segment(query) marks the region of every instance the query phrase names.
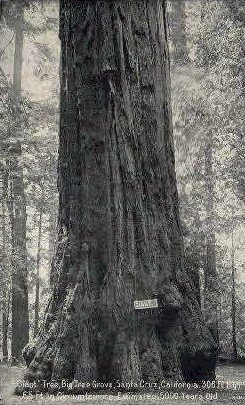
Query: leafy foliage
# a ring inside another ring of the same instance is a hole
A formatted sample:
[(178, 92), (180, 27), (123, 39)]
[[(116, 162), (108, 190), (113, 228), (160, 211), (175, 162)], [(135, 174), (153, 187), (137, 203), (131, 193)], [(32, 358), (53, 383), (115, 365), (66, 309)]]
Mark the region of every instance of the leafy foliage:
[[(58, 64), (58, 53), (57, 48), (52, 49), (48, 40), (50, 31), (57, 27), (57, 14), (50, 16), (51, 25), (46, 24), (45, 16), (51, 12), (50, 6), (26, 1), (25, 20), (25, 44), (23, 57), (24, 68), (31, 51), (35, 53), (35, 62), (41, 64), (42, 72), (40, 76), (34, 68), (32, 75), (28, 78), (34, 83), (42, 81), (51, 89), (52, 98), (36, 99), (25, 90), (25, 78), (23, 73), (22, 96), (18, 106), (19, 115), (18, 132), (13, 137), (14, 115), (12, 80), (12, 66), (9, 70), (9, 63), (14, 53), (14, 35), (13, 30), (15, 26), (15, 9), (14, 4), (4, 4), (2, 30), (3, 46), (1, 52), (0, 83), (0, 164), (0, 181), (2, 186), (0, 192), (0, 216), (6, 228), (0, 230), (0, 238), (5, 250), (0, 256), (0, 263), (2, 275), (0, 289), (0, 298), (3, 307), (6, 297), (4, 291), (6, 284), (11, 288), (11, 274), (13, 270), (13, 263), (11, 257), (11, 231), (10, 202), (11, 183), (8, 177), (8, 162), (12, 155), (13, 150), (16, 144), (21, 144), (22, 155), (20, 159), (23, 170), (27, 211), (27, 220), (28, 230), (27, 237), (28, 255), (27, 260), (29, 276), (29, 305), (31, 325), (31, 330), (33, 323), (33, 306), (37, 253), (37, 220), (40, 210), (44, 212), (41, 246), (41, 275), (42, 279), (41, 284), (41, 306), (40, 317), (47, 298), (47, 282), (50, 262), (48, 241), (51, 233), (53, 238), (54, 230), (50, 228), (50, 216), (56, 217), (57, 207), (56, 172), (57, 140), (58, 112), (57, 90), (58, 86), (57, 68)], [(39, 23), (36, 27), (36, 20), (32, 21), (33, 14), (35, 14)]]
[[(212, 136), (213, 157), (214, 209), (214, 222), (216, 237), (216, 256), (219, 279), (218, 289), (222, 292), (220, 299), (219, 324), (222, 347), (224, 351), (231, 345), (231, 252), (230, 237), (231, 229), (235, 229), (237, 268), (237, 279), (236, 288), (237, 304), (244, 300), (244, 296), (239, 295), (244, 277), (242, 273), (243, 268), (240, 259), (244, 242), (239, 247), (237, 237), (244, 215), (244, 210), (239, 201), (244, 198), (244, 151), (243, 122), (244, 99), (242, 92), (244, 77), (242, 73), (242, 60), (244, 37), (240, 19), (245, 8), (241, 1), (237, 3), (238, 9), (227, 2), (211, 1), (213, 2), (188, 2), (186, 23), (190, 63), (186, 67), (175, 65), (172, 73), (173, 103), (173, 114), (177, 164), (177, 175), (185, 243), (185, 255), (190, 271), (198, 271), (202, 277), (205, 260), (206, 221), (205, 210), (205, 159), (204, 154), (205, 140)], [(244, 316), (237, 317), (237, 332), (239, 349), (241, 352), (241, 336), (245, 323)]]

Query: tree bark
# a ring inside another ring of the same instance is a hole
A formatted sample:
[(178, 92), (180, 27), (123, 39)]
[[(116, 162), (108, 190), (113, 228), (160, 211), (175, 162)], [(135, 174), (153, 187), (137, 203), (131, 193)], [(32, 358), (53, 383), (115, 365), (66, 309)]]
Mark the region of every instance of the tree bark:
[(36, 336), (38, 332), (39, 324), (39, 316), (40, 296), (40, 269), (41, 253), (41, 249), (42, 229), (43, 211), (43, 207), (41, 205), (39, 213), (38, 226), (37, 250), (36, 269), (36, 280), (35, 301), (35, 306), (34, 327), (34, 336)]
[(205, 285), (204, 286), (204, 308), (206, 321), (212, 335), (217, 343), (219, 342), (218, 321), (217, 309), (218, 305), (218, 299), (217, 284), (218, 280), (216, 266), (216, 243), (214, 225), (214, 183), (213, 160), (213, 138), (211, 132), (206, 136), (205, 143), (205, 147), (204, 151), (205, 157), (205, 186), (206, 226), (206, 262), (204, 268)]
[(7, 252), (7, 241), (6, 218), (6, 208), (7, 180), (6, 171), (4, 167), (3, 167), (1, 175), (1, 211), (1, 245), (2, 247), (1, 252), (1, 256), (2, 276), (3, 288), (1, 292), (2, 297), (2, 350), (3, 362), (8, 362), (9, 357), (8, 348), (8, 338), (9, 320), (10, 298), (10, 287), (8, 284), (8, 279)]
[(7, 291), (4, 295), (3, 300), (3, 309), (2, 328), (2, 348), (3, 362), (8, 362), (9, 357), (8, 342), (9, 323), (10, 303), (11, 296), (11, 292), (8, 288)]
[(14, 121), (12, 129), (12, 137), (16, 139), (15, 143), (10, 146), (9, 166), (10, 174), (10, 183), (12, 198), (12, 259), (12, 339), (11, 354), (13, 361), (19, 361), (22, 357), (22, 350), (29, 341), (28, 297), (27, 274), (27, 260), (26, 237), (26, 205), (24, 189), (23, 172), (23, 168), (21, 162), (21, 143), (19, 139), (21, 124), (21, 86), (22, 64), (23, 38), (23, 21), (24, 11), (22, 2), (16, 4), (16, 20), (15, 43), (13, 82), (13, 101)]
[(186, 4), (184, 0), (174, 0), (170, 2), (172, 7), (171, 18), (171, 33), (173, 48), (173, 61), (174, 65), (184, 65), (188, 64), (190, 60), (189, 55), (187, 42), (186, 27)]
[(48, 229), (49, 238), (48, 240), (49, 244), (48, 245), (48, 251), (50, 266), (51, 269), (50, 274), (50, 282), (51, 282), (53, 274), (52, 272), (54, 268), (53, 269), (52, 262), (54, 254), (56, 237), (57, 223), (57, 214), (55, 210), (53, 209), (51, 209), (51, 213), (50, 211), (48, 222), (49, 220)]
[[(26, 379), (53, 379), (115, 381), (138, 381), (143, 378), (149, 381), (164, 378), (183, 379), (195, 381), (213, 377), (215, 362), (215, 345), (204, 324), (194, 287), (182, 262), (182, 243), (174, 162), (170, 99), (169, 61), (165, 17), (165, 2), (156, 0), (144, 1), (78, 2), (74, 1), (61, 1), (60, 31), (62, 63), (61, 92), (61, 119), (58, 176), (59, 198), (58, 241), (53, 262), (53, 292), (35, 346), (26, 348), (25, 357), (29, 366)], [(158, 297), (161, 308), (152, 312), (134, 311), (134, 300), (152, 299)]]
[(232, 227), (232, 233), (231, 237), (232, 237), (231, 257), (232, 277), (232, 297), (231, 302), (232, 300), (231, 309), (232, 329), (232, 338), (233, 356), (235, 361), (237, 361), (238, 357), (237, 348), (237, 344), (236, 323), (236, 278), (235, 263), (235, 259), (234, 238), (234, 230)]
[[(214, 220), (214, 203), (215, 187), (214, 164), (214, 143), (212, 131), (210, 131), (204, 135), (204, 153), (205, 191), (206, 228), (205, 230), (206, 234), (206, 261), (204, 265), (204, 312), (207, 325), (218, 346), (219, 344), (218, 313), (217, 315), (218, 307), (218, 293), (217, 289), (218, 283), (218, 279), (216, 265), (216, 244)], [(200, 15), (201, 23), (204, 23), (205, 18), (207, 11), (208, 2), (206, 0), (202, 0), (200, 4)], [(202, 63), (204, 68), (208, 69), (207, 59), (206, 55), (202, 55)], [(202, 47), (199, 47), (200, 51), (202, 51)]]

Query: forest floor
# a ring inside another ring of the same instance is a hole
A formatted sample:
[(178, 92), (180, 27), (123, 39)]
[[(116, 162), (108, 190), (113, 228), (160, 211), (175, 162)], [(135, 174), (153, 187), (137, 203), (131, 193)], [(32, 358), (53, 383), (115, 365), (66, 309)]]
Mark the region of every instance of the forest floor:
[(32, 395), (24, 396), (13, 396), (13, 388), (21, 381), (23, 373), (23, 368), (6, 366), (0, 365), (0, 386), (1, 390), (0, 397), (0, 405), (18, 405), (22, 404), (37, 405), (59, 405), (63, 403), (67, 405), (79, 404), (96, 405), (106, 404), (111, 405), (134, 405), (132, 404), (146, 405), (150, 404), (155, 405), (173, 405), (190, 404), (195, 405), (206, 404), (245, 405), (245, 365), (222, 365), (217, 367), (216, 374), (218, 383), (218, 388), (204, 390), (198, 389), (191, 389), (185, 388), (176, 390), (164, 388), (159, 391), (151, 392), (141, 392), (137, 394), (128, 392), (113, 395), (111, 394), (90, 394), (78, 396), (56, 396), (50, 395), (36, 396)]

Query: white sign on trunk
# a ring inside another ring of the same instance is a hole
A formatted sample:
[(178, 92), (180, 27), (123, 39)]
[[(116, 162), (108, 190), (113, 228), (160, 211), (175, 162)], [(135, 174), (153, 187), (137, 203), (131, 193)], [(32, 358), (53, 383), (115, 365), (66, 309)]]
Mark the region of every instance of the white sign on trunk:
[(148, 300), (134, 301), (134, 308), (137, 310), (141, 309), (158, 308), (158, 300), (156, 299), (150, 299), (152, 300)]

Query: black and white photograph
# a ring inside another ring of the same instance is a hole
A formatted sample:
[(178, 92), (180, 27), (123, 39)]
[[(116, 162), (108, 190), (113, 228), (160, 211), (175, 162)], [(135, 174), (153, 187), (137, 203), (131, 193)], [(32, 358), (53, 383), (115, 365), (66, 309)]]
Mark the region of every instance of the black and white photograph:
[(74, 405), (151, 405), (240, 405), (245, 404), (245, 140), (244, 134), (245, 68), (245, 0), (0, 0), (0, 405)]

